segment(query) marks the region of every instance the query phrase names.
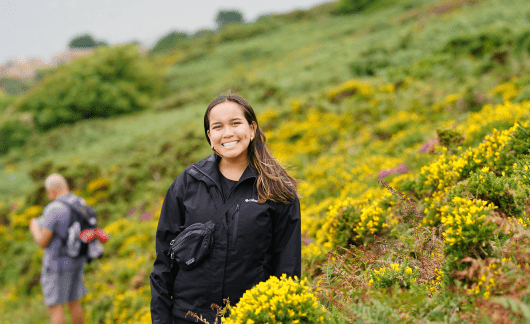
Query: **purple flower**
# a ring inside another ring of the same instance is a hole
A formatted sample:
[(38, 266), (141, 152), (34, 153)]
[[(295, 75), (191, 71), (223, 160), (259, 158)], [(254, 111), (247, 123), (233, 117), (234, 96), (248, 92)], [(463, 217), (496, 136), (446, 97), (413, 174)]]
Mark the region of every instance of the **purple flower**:
[(388, 169), (383, 169), (379, 174), (379, 178), (381, 179), (389, 175), (396, 174), (403, 174), (408, 172), (408, 167), (402, 164), (398, 165), (400, 166), (394, 168)]
[(438, 145), (438, 139), (431, 139), (425, 143), (420, 147), (419, 152), (424, 153), (431, 151), (434, 146)]
[(153, 214), (150, 212), (143, 212), (140, 216), (140, 221), (146, 221), (152, 218)]

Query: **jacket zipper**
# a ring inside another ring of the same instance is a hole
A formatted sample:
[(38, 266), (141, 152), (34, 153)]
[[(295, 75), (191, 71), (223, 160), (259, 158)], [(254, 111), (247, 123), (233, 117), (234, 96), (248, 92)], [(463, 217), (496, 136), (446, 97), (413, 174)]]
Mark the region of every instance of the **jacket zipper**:
[[(239, 204), (237, 204), (236, 207), (235, 215), (234, 220), (234, 228), (233, 239), (232, 239), (234, 247), (235, 248), (238, 223), (239, 213)], [(196, 170), (201, 173), (212, 181), (216, 186), (221, 193), (222, 193), (222, 191), (212, 177), (195, 166), (193, 166), (195, 170)], [(241, 182), (239, 182), (239, 183), (235, 185), (227, 196), (226, 201), (230, 195), (236, 188)], [(223, 223), (225, 222), (225, 218), (223, 218)], [(225, 225), (226, 227), (226, 222)]]
[(236, 208), (234, 215), (234, 228), (232, 242), (233, 248), (235, 251), (236, 246), (236, 242), (238, 225), (239, 211), (240, 205), (238, 204), (237, 203)]

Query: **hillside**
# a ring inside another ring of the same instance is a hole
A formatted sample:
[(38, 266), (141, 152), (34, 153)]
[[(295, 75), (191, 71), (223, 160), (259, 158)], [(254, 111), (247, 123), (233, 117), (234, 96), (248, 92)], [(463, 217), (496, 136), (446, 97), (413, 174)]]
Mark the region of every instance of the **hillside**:
[(149, 323), (149, 276), (154, 258), (154, 237), (161, 201), (170, 183), (185, 167), (210, 153), (202, 128), (202, 116), (209, 100), (229, 89), (242, 95), (254, 106), (273, 152), (300, 181), (303, 233), (303, 277), (327, 311), (326, 323), (462, 322), (499, 323), (530, 321), (530, 247), (530, 197), (530, 8), (524, 0), (463, 0), (441, 1), (419, 0), (380, 0), (354, 15), (332, 15), (336, 2), (283, 15), (265, 17), (253, 23), (232, 26), (147, 58), (151, 64), (165, 72), (165, 85), (149, 108), (106, 118), (94, 118), (31, 134), (26, 143), (1, 156), (0, 201), (0, 266), (0, 323), (33, 323), (47, 320), (39, 285), (41, 252), (32, 241), (27, 229), (30, 218), (38, 216), (47, 202), (42, 183), (48, 173), (58, 171), (66, 176), (74, 190), (95, 206), (110, 237), (104, 258), (86, 266), (86, 283), (90, 293), (83, 300), (88, 323)]

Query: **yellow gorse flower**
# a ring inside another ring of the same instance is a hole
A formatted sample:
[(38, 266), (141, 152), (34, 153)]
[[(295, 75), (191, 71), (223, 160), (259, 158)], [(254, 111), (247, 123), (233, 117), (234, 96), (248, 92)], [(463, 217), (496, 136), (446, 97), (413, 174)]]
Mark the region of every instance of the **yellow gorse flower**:
[(288, 277), (284, 274), (281, 278), (273, 277), (266, 281), (258, 284), (251, 289), (246, 291), (238, 302), (236, 306), (227, 306), (230, 310), (230, 316), (223, 319), (223, 323), (228, 324), (259, 323), (300, 323), (304, 322), (315, 323), (324, 323), (325, 308), (319, 305), (315, 296), (311, 293), (304, 280), (301, 281)]

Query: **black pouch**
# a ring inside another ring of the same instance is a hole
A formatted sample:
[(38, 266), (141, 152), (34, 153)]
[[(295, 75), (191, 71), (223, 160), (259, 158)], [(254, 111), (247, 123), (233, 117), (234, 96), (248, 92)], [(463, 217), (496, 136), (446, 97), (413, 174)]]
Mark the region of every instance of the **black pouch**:
[(177, 235), (176, 238), (171, 241), (168, 254), (178, 265), (181, 269), (188, 270), (193, 268), (206, 258), (213, 248), (213, 233), (215, 226), (224, 216), (229, 209), (241, 195), (240, 193), (238, 196), (234, 195), (217, 211), (213, 218), (218, 220), (214, 223), (213, 221), (209, 221), (204, 224), (202, 223), (196, 223), (189, 226)]
[(199, 223), (192, 224), (180, 233), (170, 244), (170, 252), (171, 259), (175, 261), (181, 269), (189, 270), (199, 264), (211, 251), (213, 244), (213, 230), (215, 225), (211, 220), (205, 224)]

